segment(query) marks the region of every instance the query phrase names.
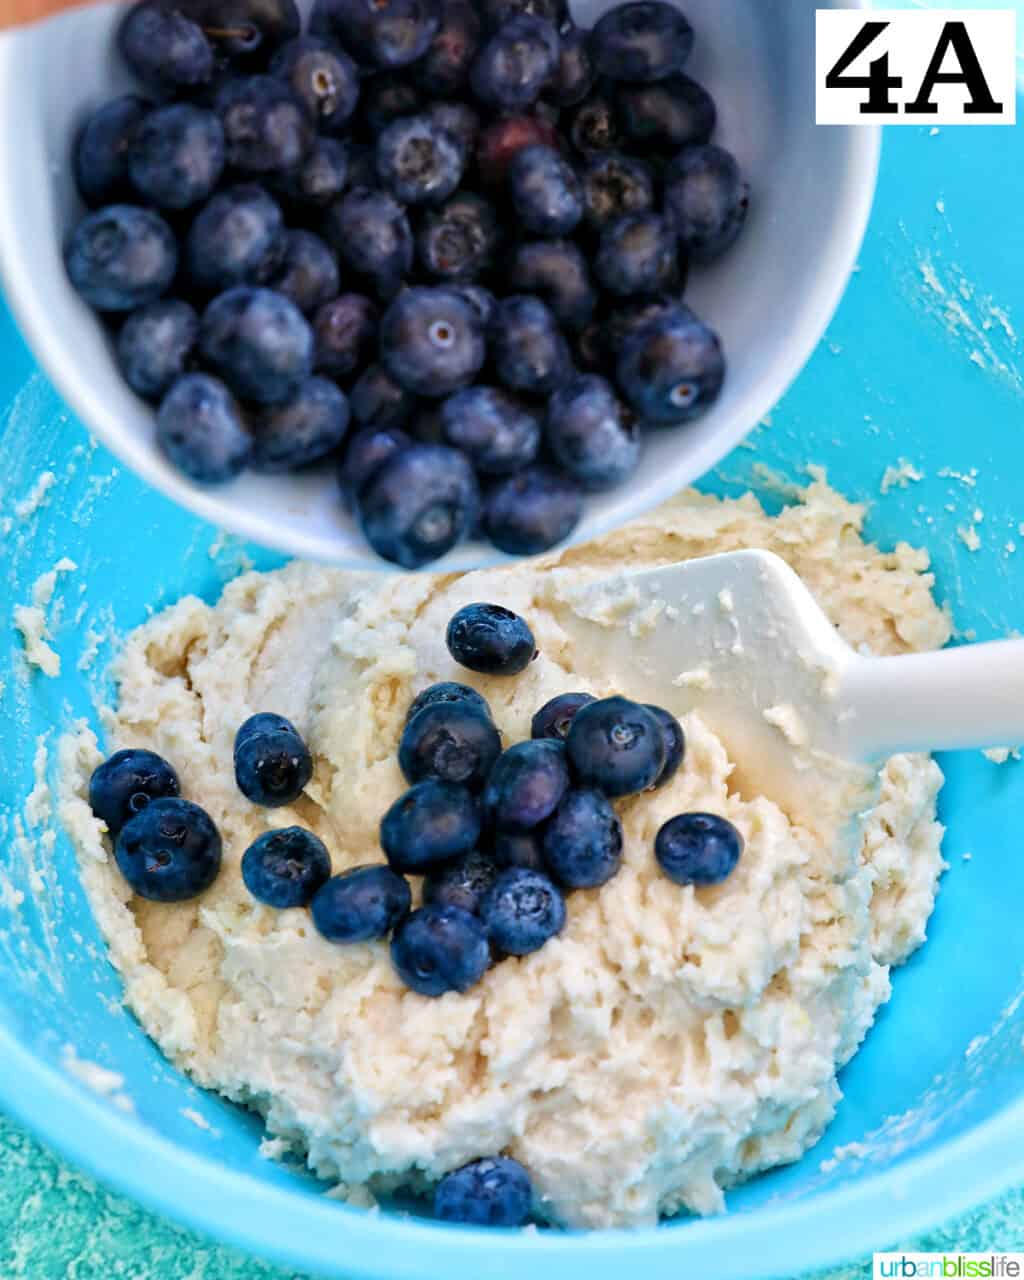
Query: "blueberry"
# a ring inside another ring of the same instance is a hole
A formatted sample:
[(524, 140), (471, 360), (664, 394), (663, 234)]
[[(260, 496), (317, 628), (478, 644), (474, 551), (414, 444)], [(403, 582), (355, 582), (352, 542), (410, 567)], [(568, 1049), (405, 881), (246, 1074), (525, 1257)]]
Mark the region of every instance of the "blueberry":
[(320, 237), (310, 231), (298, 229), (286, 232), (284, 254), (280, 267), (269, 283), (271, 288), (289, 299), (303, 313), (309, 314), (336, 298), (340, 285), (340, 275), (337, 261), (334, 254)]
[(119, 367), (129, 385), (140, 395), (148, 399), (159, 399), (184, 371), (198, 338), (199, 321), (193, 307), (178, 299), (161, 299), (131, 313), (118, 333), (116, 351)]
[(390, 947), (394, 969), (409, 988), (424, 996), (437, 997), (451, 991), (466, 992), (482, 978), (490, 963), (490, 947), (483, 925), (475, 916), (457, 907), (430, 904), (411, 913), (396, 930)]
[(621, 867), (623, 838), (621, 824), (609, 799), (600, 789), (581, 788), (568, 791), (541, 835), (545, 863), (555, 881), (567, 889), (597, 888), (610, 880)]
[(576, 106), (586, 98), (594, 87), (596, 73), (590, 53), (590, 33), (571, 24), (568, 30), (561, 31), (559, 60), (554, 75), (544, 91), (545, 98), (561, 108)]
[(396, 120), (385, 128), (377, 139), (376, 159), (379, 182), (400, 201), (407, 205), (440, 204), (458, 188), (466, 166), (467, 156), (462, 142), (452, 134), (439, 127), (426, 115), (414, 115)]
[(353, 272), (369, 282), (382, 298), (391, 298), (401, 288), (411, 268), (413, 257), (412, 233), (404, 208), (387, 193), (358, 186), (328, 208), (325, 230), (328, 240)]
[(645, 790), (658, 780), (666, 764), (666, 745), (660, 721), (643, 706), (618, 695), (593, 702), (580, 709), (573, 719), (566, 742), (569, 760), (574, 773), (583, 785), (600, 789), (610, 797), (624, 796)]
[(348, 429), (350, 414), (347, 398), (335, 383), (324, 378), (312, 376), (300, 383), (290, 399), (263, 412), (254, 427), (253, 469), (264, 474), (274, 474), (297, 469), (324, 458), (339, 447)]
[(409, 706), (406, 717), (406, 725), (421, 710), (425, 707), (438, 704), (447, 704), (466, 701), (476, 706), (490, 718), (490, 708), (485, 698), (471, 687), (457, 682), (447, 681), (434, 684), (421, 691)]
[(483, 898), (498, 877), (499, 869), (492, 859), (478, 851), (473, 851), (457, 861), (442, 867), (430, 873), (423, 883), (423, 902), (456, 907), (477, 915)]
[(558, 237), (568, 235), (581, 220), (583, 213), (582, 191), (579, 180), (571, 166), (553, 149), (542, 146), (530, 146), (519, 151), (509, 167), (510, 194), (517, 221), (529, 232), (541, 236)]
[(478, 112), (466, 102), (434, 101), (426, 109), (425, 114), (436, 128), (444, 130), (460, 141), (468, 157), (474, 153), (480, 135), (481, 121)]
[(260, 836), (246, 849), (241, 862), (242, 879), (251, 895), (263, 904), (279, 909), (308, 906), (315, 893), (330, 879), (331, 861), (325, 845), (317, 836), (302, 827), (293, 826), (266, 832)]
[[(423, 97), (414, 80), (405, 72), (384, 72), (368, 77), (363, 83), (360, 113), (365, 132), (374, 140), (390, 125), (398, 119), (420, 112), (424, 107)], [(377, 186), (376, 158), (374, 154), (372, 169), (374, 178), (368, 185)]]
[(385, 865), (364, 865), (332, 877), (316, 892), (311, 904), (311, 914), (314, 926), (323, 937), (330, 942), (348, 944), (378, 940), (389, 935), (410, 912), (411, 894), (407, 881)]
[(223, 127), (229, 163), (236, 169), (255, 174), (282, 172), (296, 167), (312, 147), (315, 134), (313, 122), (304, 105), (288, 85), (276, 77), (264, 74), (229, 80), (216, 94), (215, 107)]
[(285, 717), (275, 713), (261, 712), (250, 716), (243, 724), (237, 732), (236, 736), (251, 737), (274, 733), (295, 732), (293, 724)]
[(413, 73), (417, 84), (429, 97), (446, 98), (461, 92), (480, 44), (481, 25), (473, 0), (440, 0), (440, 23), (425, 53), (413, 64)]
[(456, 282), (448, 287), (471, 306), (486, 329), (492, 321), (497, 309), (497, 299), (491, 291), (476, 283)]
[(481, 7), (484, 20), (488, 30), (496, 30), (515, 17), (526, 16), (543, 19), (560, 29), (567, 20), (567, 0), (482, 0)]
[(130, 148), (128, 165), (131, 182), (137, 192), (144, 200), (161, 208), (182, 209), (207, 199), (218, 183), (225, 165), (225, 139), (219, 120), (214, 113), (186, 103), (177, 103), (151, 111), (136, 129)]
[(562, 893), (545, 874), (522, 867), (513, 867), (502, 872), (483, 898), (480, 913), (493, 945), (507, 955), (523, 956), (539, 950), (548, 940), (562, 931), (566, 920), (566, 908)]
[(414, 785), (388, 808), (380, 823), (380, 842), (392, 870), (404, 873), (420, 874), (468, 853), (477, 846), (481, 830), (479, 802), (467, 788), (452, 782), (429, 778)]
[(176, 273), (178, 256), (176, 240), (169, 226), (158, 214), (150, 210), (124, 204), (107, 206), (88, 214), (77, 224), (66, 245), (65, 264), (71, 283), (86, 302), (96, 310), (112, 312), (130, 311), (156, 300), (166, 291)]
[(396, 428), (371, 427), (358, 431), (350, 440), (338, 473), (339, 483), (346, 508), (350, 511), (354, 511), (360, 491), (377, 470), (394, 454), (410, 445), (412, 441), (406, 434)]
[(461, 453), (441, 446), (414, 443), (384, 462), (358, 493), (356, 508), (361, 529), (373, 549), (385, 559), (407, 569), (417, 569), (441, 557), (469, 535), (476, 526), (479, 513), (479, 491), (471, 465)]
[(666, 211), (673, 221), (681, 244), (696, 261), (709, 262), (720, 256), (733, 244), (743, 227), (749, 210), (750, 191), (732, 154), (712, 144), (683, 148), (670, 164), (666, 176), (665, 199)]
[(617, 379), (620, 390), (643, 422), (661, 425), (676, 425), (689, 421), (704, 411), (718, 396), (724, 379), (725, 363), (718, 337), (686, 307), (678, 306), (637, 331), (624, 342), (617, 364)]
[(595, 276), (606, 291), (621, 297), (654, 293), (673, 287), (678, 277), (676, 238), (672, 224), (660, 215), (648, 212), (623, 216), (610, 223), (602, 232), (594, 267)]
[(441, 431), (445, 443), (464, 452), (478, 472), (488, 475), (504, 475), (515, 471), (535, 460), (540, 446), (541, 430), (537, 415), (505, 392), (481, 385), (462, 390), (446, 400), (441, 407)]
[(527, 668), (538, 654), (533, 634), (525, 620), (511, 610), (495, 604), (475, 603), (460, 608), (449, 621), (446, 632), (446, 645), (453, 659), (467, 669), (494, 676), (506, 676), (518, 674)]
[[(604, 371), (615, 368), (623, 348), (634, 335), (648, 328), (652, 323), (680, 310), (688, 310), (680, 300), (681, 287), (673, 292), (627, 298), (605, 297), (599, 306), (592, 322), (577, 345), (576, 353), (580, 361), (586, 368)], [(681, 280), (685, 281), (687, 264), (684, 259), (681, 263)]]
[(281, 46), (274, 54), (269, 69), (271, 74), (286, 82), (321, 132), (336, 135), (344, 130), (356, 107), (360, 90), (358, 69), (350, 57), (338, 46), (313, 35), (294, 39)]
[(443, 398), (471, 383), (483, 365), (486, 352), (482, 326), (474, 310), (458, 295), (448, 288), (411, 287), (402, 292), (389, 307), (381, 320), (380, 339), (381, 361), (393, 378), (410, 392), (432, 398)]
[(509, 166), (517, 153), (525, 147), (535, 145), (558, 146), (559, 136), (552, 124), (536, 115), (518, 115), (497, 120), (481, 133), (477, 143), (477, 167), (484, 184), (489, 187), (500, 187), (506, 179)]
[(592, 32), (592, 56), (599, 73), (615, 80), (642, 83), (660, 81), (681, 70), (692, 50), (694, 41), (693, 28), (678, 8), (664, 0), (637, 0), (633, 3), (618, 5), (599, 20)]
[(555, 26), (547, 20), (522, 14), (506, 20), (482, 47), (471, 69), (470, 82), (474, 94), (483, 104), (506, 111), (520, 111), (534, 103), (557, 68), (559, 55), (559, 37)]
[(582, 516), (582, 491), (574, 481), (546, 467), (532, 466), (498, 482), (487, 494), (484, 506), (484, 528), (486, 535), (498, 549), (511, 555), (536, 555), (548, 550), (570, 536)]
[(580, 709), (596, 700), (594, 696), (585, 692), (571, 692), (557, 696), (546, 703), (534, 715), (531, 722), (531, 738), (536, 739), (554, 739), (563, 741), (567, 738), (569, 729), (576, 714)]
[(685, 734), (677, 718), (662, 708), (646, 703), (645, 708), (652, 713), (661, 727), (665, 746), (665, 762), (661, 772), (652, 785), (652, 789), (658, 789), (665, 785), (675, 775), (682, 763), (685, 755)]
[(248, 718), (237, 730), (234, 746), (234, 763), (236, 783), (244, 796), (252, 802), (267, 807), (278, 807), (294, 803), (312, 777), (313, 767), (309, 751), (293, 724), (284, 717), (261, 713)]
[(210, 816), (197, 805), (177, 797), (164, 797), (153, 800), (123, 826), (117, 838), (114, 851), (116, 862), (127, 883), (136, 894), (148, 900), (163, 902), (180, 902), (196, 897), (213, 883), (220, 869), (222, 852), (221, 838)]
[(743, 851), (744, 841), (738, 830), (726, 819), (718, 815), (697, 812), (679, 815), (669, 820), (660, 828), (655, 841), (655, 855), (660, 868), (669, 879), (680, 885), (708, 886), (721, 883), (732, 873)]
[(290, 398), (312, 368), (313, 336), (311, 328), (297, 307), (285, 297), (268, 289), (238, 286), (218, 295), (207, 307), (201, 320), (200, 349), (204, 360), (227, 381), (238, 396), (261, 404), (280, 403)]
[(565, 748), (562, 742), (549, 739), (541, 739), (518, 743), (508, 748), (495, 763), (488, 777), (483, 797), (485, 811), (498, 829), (516, 832), (530, 831), (548, 819), (557, 807), (570, 784)]
[(627, 214), (639, 214), (651, 211), (655, 203), (655, 184), (651, 167), (638, 158), (613, 151), (589, 156), (581, 177), (584, 206), (584, 216), (589, 227), (598, 232)]
[(571, 372), (571, 358), (566, 341), (550, 309), (537, 297), (530, 295), (511, 295), (500, 301), (490, 327), (491, 347), (495, 370), (500, 381), (511, 390), (540, 395), (548, 394), (567, 379)]
[(600, 492), (621, 485), (635, 472), (640, 460), (641, 440), (635, 421), (619, 400), (611, 386), (604, 378), (594, 374), (580, 374), (553, 394), (549, 402), (545, 438), (557, 463), (588, 492)]
[(600, 317), (604, 328), (604, 354), (616, 360), (627, 342), (636, 334), (677, 310), (682, 305), (676, 296), (668, 292), (625, 299), (614, 299), (614, 306)]
[(482, 707), (473, 700), (453, 702), (436, 702), (423, 707), (406, 723), (398, 749), (398, 763), (408, 782), (417, 783), (426, 779), (435, 779), (477, 790), (482, 788), (501, 752), (501, 736), (493, 724), (486, 704)]
[(462, 191), (454, 195), (438, 209), (426, 211), (422, 219), (416, 237), (418, 258), (425, 271), (437, 280), (446, 282), (471, 281), (491, 266), (502, 238), (502, 229), (493, 206), (472, 192)]
[(437, 1185), (434, 1201), (434, 1213), (439, 1220), (479, 1226), (520, 1227), (525, 1223), (531, 1211), (532, 1191), (529, 1177), (522, 1165), (508, 1157), (481, 1158), (445, 1175)]
[(200, 10), (207, 9), (204, 31), (214, 44), (220, 60), (240, 69), (258, 69), (265, 65), (272, 51), (285, 42), (299, 35), (300, 17), (294, 0), (208, 0), (200, 0)]
[(89, 804), (94, 815), (105, 823), (113, 839), (125, 824), (155, 799), (178, 796), (180, 792), (179, 778), (173, 767), (157, 753), (145, 749), (136, 748), (117, 751), (94, 770), (89, 783)]
[(315, 0), (309, 30), (316, 35), (332, 35), (349, 50), (360, 63), (371, 68), (395, 68), (413, 63), (426, 53), (440, 26), (440, 6), (438, 0)]
[(376, 306), (368, 297), (354, 293), (345, 293), (322, 305), (313, 316), (313, 328), (315, 344), (314, 369), (336, 379), (347, 378), (366, 365), (376, 345), (379, 314)]
[(491, 855), (496, 866), (502, 869), (514, 867), (521, 867), (536, 871), (547, 871), (541, 848), (539, 829), (529, 832), (495, 831), (491, 839)]
[(173, 383), (161, 402), (157, 415), (156, 428), (157, 444), (175, 466), (197, 483), (220, 484), (235, 478), (248, 464), (252, 455), (252, 438), (237, 404), (226, 386), (216, 378), (200, 373), (186, 373)]
[(279, 267), (285, 250), (284, 220), (280, 207), (262, 188), (254, 184), (242, 184), (227, 188), (212, 197), (195, 218), (187, 234), (184, 251), (186, 272), (192, 284), (203, 291), (211, 292), (242, 284), (265, 284)]
[(89, 117), (76, 139), (73, 158), (74, 175), (79, 192), (86, 204), (93, 207), (131, 198), (132, 192), (128, 171), (128, 158), (132, 141), (140, 124), (153, 104), (136, 94), (125, 94), (102, 105)]
[(567, 240), (543, 240), (521, 243), (513, 252), (507, 273), (507, 282), (514, 292), (536, 295), (547, 305), (560, 325), (573, 332), (583, 330), (591, 319), (596, 303), (597, 297), (584, 256), (574, 242)]
[(270, 176), (275, 191), (293, 207), (299, 216), (311, 216), (313, 212), (321, 211), (340, 198), (349, 182), (351, 171), (351, 150), (349, 144), (337, 138), (318, 136), (304, 158), (296, 168)]
[(585, 156), (611, 151), (617, 151), (621, 145), (621, 135), (617, 122), (613, 101), (609, 95), (597, 89), (573, 110), (569, 127), (569, 137), (576, 150)]
[(381, 365), (370, 365), (362, 373), (350, 391), (350, 404), (355, 418), (363, 427), (386, 428), (397, 428), (408, 421), (417, 403), (416, 398), (397, 383)]
[(178, 9), (159, 0), (145, 0), (128, 8), (119, 25), (117, 35), (118, 48), (128, 65), (144, 84), (162, 94), (172, 94), (196, 89), (208, 83), (213, 75), (215, 63), (213, 50), (201, 27)]
[(616, 102), (623, 131), (634, 144), (671, 151), (687, 146), (706, 143), (716, 127), (717, 115), (715, 104), (709, 93), (699, 83), (680, 73), (651, 84), (621, 84), (616, 95)]

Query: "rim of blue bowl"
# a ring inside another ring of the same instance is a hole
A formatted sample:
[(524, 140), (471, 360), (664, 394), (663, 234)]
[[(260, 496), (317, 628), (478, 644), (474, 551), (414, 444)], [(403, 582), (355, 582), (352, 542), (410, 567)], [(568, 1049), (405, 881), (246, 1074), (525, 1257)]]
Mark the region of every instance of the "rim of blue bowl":
[(1011, 1103), (965, 1134), (883, 1172), (832, 1190), (751, 1212), (629, 1231), (531, 1232), (468, 1228), (368, 1212), (320, 1197), (300, 1196), (184, 1150), (93, 1096), (25, 1048), (7, 1028), (0, 1025), (0, 1058), (6, 1067), (0, 1088), (5, 1108), (96, 1178), (160, 1213), (211, 1236), (283, 1264), (334, 1277), (365, 1277), (369, 1280), (422, 1280), (425, 1275), (495, 1280), (521, 1280), (523, 1265), (594, 1280), (621, 1280), (624, 1266), (642, 1264), (646, 1280), (678, 1280), (681, 1268), (720, 1280), (763, 1280), (828, 1265), (908, 1237), (968, 1209), (1024, 1179), (1024, 1100)]

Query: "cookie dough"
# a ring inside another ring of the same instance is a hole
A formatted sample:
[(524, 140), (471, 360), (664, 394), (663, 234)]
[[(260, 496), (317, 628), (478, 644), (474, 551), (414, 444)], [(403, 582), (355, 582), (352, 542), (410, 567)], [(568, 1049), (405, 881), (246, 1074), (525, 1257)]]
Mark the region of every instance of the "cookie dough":
[[(572, 688), (610, 694), (599, 660), (571, 646), (559, 621), (581, 576), (746, 547), (772, 549), (794, 566), (850, 643), (881, 655), (942, 646), (950, 625), (932, 597), (927, 555), (904, 545), (885, 553), (862, 540), (862, 513), (818, 478), (794, 505), (770, 519), (751, 495), (725, 502), (690, 492), (605, 538), (534, 563), (461, 576), (358, 575), (303, 563), (235, 580), (214, 606), (186, 597), (129, 636), (117, 665), (119, 704), (104, 714), (108, 748), (150, 746), (176, 764), (186, 795), (209, 810), (225, 837), (225, 866), (216, 885), (194, 904), (162, 905), (135, 899), (115, 869), (104, 832), (84, 801), (89, 774), (102, 755), (88, 729), (64, 740), (64, 817), (78, 847), (84, 883), (134, 1012), (171, 1059), (200, 1083), (263, 1113), (268, 1134), (308, 1153), (310, 1167), (325, 1178), (376, 1189), (427, 1186), (471, 1157), (505, 1151), (525, 1163), (550, 1219), (576, 1227), (640, 1225), (683, 1208), (702, 1214), (721, 1211), (726, 1188), (760, 1170), (796, 1159), (822, 1135), (840, 1096), (835, 1073), (854, 1053), (890, 991), (889, 970), (922, 943), (942, 864), (936, 807), (941, 771), (925, 756), (896, 756), (884, 768), (876, 804), (860, 816), (854, 839), (827, 841), (796, 825), (768, 798), (742, 799), (730, 790), (731, 761), (709, 725), (687, 717), (687, 763), (669, 786), (620, 804), (626, 839), (623, 870), (603, 888), (571, 895), (565, 933), (528, 958), (501, 963), (469, 994), (427, 1000), (405, 989), (391, 968), (385, 943), (336, 947), (319, 938), (304, 910), (277, 912), (255, 903), (242, 884), (238, 864), (247, 845), (267, 828), (303, 823), (327, 842), (336, 871), (381, 858), (376, 833), (382, 811), (404, 788), (394, 755), (409, 699), (425, 685), (446, 678), (471, 683), (487, 697), (507, 743), (529, 736), (530, 715), (549, 698)], [(232, 741), (237, 724), (258, 710), (292, 718), (315, 754), (315, 774), (304, 796), (292, 808), (266, 811), (246, 803), (233, 782)], [(743, 832), (747, 849), (733, 877), (712, 889), (679, 888), (660, 875), (651, 852), (655, 833), (666, 818), (691, 808), (721, 812)], [(504, 603), (530, 620), (541, 656), (519, 678), (484, 678), (455, 667), (444, 645), (445, 624), (455, 609), (475, 599)]]

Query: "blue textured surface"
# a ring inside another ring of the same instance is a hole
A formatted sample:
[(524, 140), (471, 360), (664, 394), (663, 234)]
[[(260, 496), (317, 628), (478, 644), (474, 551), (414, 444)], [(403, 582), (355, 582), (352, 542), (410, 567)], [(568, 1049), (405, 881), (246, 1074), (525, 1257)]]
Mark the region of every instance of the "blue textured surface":
[[(256, 1120), (192, 1087), (170, 1068), (117, 1003), (118, 983), (104, 960), (62, 837), (43, 866), (42, 910), (31, 895), (0, 932), (0, 1097), (70, 1156), (150, 1204), (293, 1264), (335, 1275), (460, 1276), (569, 1273), (611, 1277), (632, 1264), (653, 1277), (790, 1275), (921, 1229), (1024, 1177), (1024, 1018), (1016, 1006), (1024, 962), (1016, 905), (1024, 892), (1024, 870), (1015, 855), (1023, 777), (1013, 762), (999, 770), (975, 754), (945, 761), (948, 872), (927, 946), (896, 979), (894, 999), (841, 1081), (846, 1097), (823, 1143), (796, 1166), (760, 1179), (732, 1195), (733, 1217), (627, 1236), (539, 1236), (513, 1239), (369, 1216), (322, 1199), (317, 1183), (258, 1156)], [(810, 462), (824, 465), (840, 490), (871, 503), (867, 530), (884, 546), (903, 539), (930, 547), (939, 585), (962, 634), (984, 639), (1022, 625), (1018, 430), (1024, 394), (1011, 305), (1023, 249), (1017, 197), (1024, 187), (1016, 130), (900, 130), (889, 135), (872, 230), (839, 316), (807, 371), (779, 409), (710, 483), (729, 492), (753, 484), (769, 496)], [(30, 786), (36, 738), (90, 712), (106, 646), (85, 673), (75, 668), (90, 631), (122, 631), (188, 589), (211, 598), (240, 563), (241, 550), (229, 543), (208, 554), (216, 535), (121, 473), (64, 414), (6, 320), (0, 318), (0, 405), (10, 405), (0, 448), (0, 516), (13, 514), (46, 466), (57, 477), (38, 512), (6, 535), (3, 614), (30, 597), (34, 579), (64, 554), (79, 565), (57, 585), (64, 613), (53, 629), (66, 672), (55, 682), (28, 675), (12, 632), (0, 711), (4, 725), (0, 803), (8, 809), (3, 865), (16, 885), (30, 880), (15, 822)], [(65, 1046), (124, 1075), (134, 1114), (89, 1093), (63, 1068)], [(903, 457), (924, 477), (881, 495), (883, 472)], [(182, 1110), (197, 1111), (212, 1128), (201, 1129)], [(274, 559), (248, 549), (260, 567)], [(973, 528), (981, 549), (966, 549)]]

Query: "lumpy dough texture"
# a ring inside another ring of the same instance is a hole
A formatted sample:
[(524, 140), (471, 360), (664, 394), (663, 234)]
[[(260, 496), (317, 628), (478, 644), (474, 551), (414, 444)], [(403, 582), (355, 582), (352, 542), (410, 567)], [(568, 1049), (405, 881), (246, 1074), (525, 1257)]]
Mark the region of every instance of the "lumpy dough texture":
[[(620, 804), (626, 839), (623, 871), (603, 888), (570, 896), (566, 931), (536, 954), (496, 965), (470, 993), (432, 1000), (407, 991), (393, 972), (385, 943), (335, 947), (318, 937), (305, 910), (276, 912), (255, 902), (243, 887), (238, 864), (247, 845), (268, 827), (304, 824), (326, 841), (336, 870), (379, 859), (379, 816), (404, 787), (394, 756), (407, 706), (416, 692), (437, 679), (469, 682), (487, 698), (507, 744), (528, 736), (533, 711), (569, 688), (610, 695), (597, 660), (572, 649), (557, 619), (578, 576), (747, 547), (775, 550), (795, 568), (851, 643), (881, 655), (941, 646), (949, 622), (932, 599), (927, 555), (904, 545), (886, 554), (861, 540), (862, 513), (818, 479), (797, 504), (770, 519), (751, 495), (725, 502), (690, 492), (599, 541), (526, 565), (456, 577), (359, 575), (301, 563), (232, 582), (214, 607), (186, 597), (130, 635), (117, 665), (119, 703), (106, 717), (110, 749), (133, 745), (156, 749), (179, 769), (185, 794), (208, 809), (224, 834), (224, 870), (213, 888), (195, 903), (166, 906), (135, 899), (117, 872), (103, 831), (85, 803), (87, 779), (101, 754), (87, 729), (64, 741), (65, 817), (79, 848), (84, 882), (134, 1012), (171, 1059), (201, 1083), (262, 1112), (269, 1133), (288, 1140), (322, 1177), (378, 1189), (425, 1186), (472, 1157), (506, 1151), (526, 1164), (550, 1219), (579, 1227), (643, 1224), (683, 1207), (704, 1215), (724, 1209), (723, 1189), (763, 1169), (796, 1159), (823, 1133), (840, 1096), (835, 1073), (853, 1054), (889, 993), (889, 970), (923, 941), (940, 871), (939, 769), (927, 756), (897, 756), (883, 770), (879, 803), (862, 817), (858, 839), (828, 850), (766, 798), (743, 800), (729, 791), (730, 761), (716, 736), (695, 715), (687, 718), (687, 763), (670, 785)], [(232, 741), (236, 726), (257, 710), (284, 714), (305, 734), (315, 758), (315, 777), (295, 806), (267, 812), (246, 802), (233, 784)], [(721, 812), (741, 830), (747, 846), (736, 873), (719, 888), (679, 888), (658, 873), (651, 846), (660, 824), (682, 810)], [(444, 646), (445, 625), (456, 608), (476, 599), (505, 604), (530, 620), (541, 656), (517, 679), (486, 678), (456, 667)]]

